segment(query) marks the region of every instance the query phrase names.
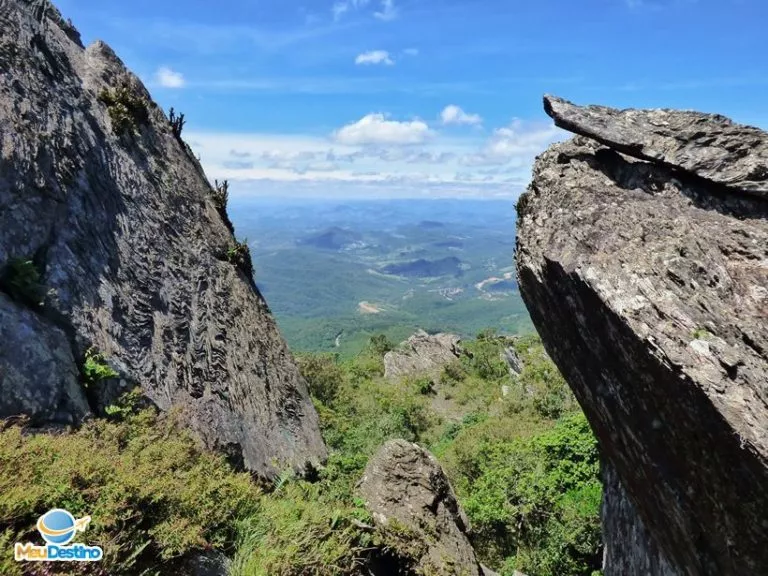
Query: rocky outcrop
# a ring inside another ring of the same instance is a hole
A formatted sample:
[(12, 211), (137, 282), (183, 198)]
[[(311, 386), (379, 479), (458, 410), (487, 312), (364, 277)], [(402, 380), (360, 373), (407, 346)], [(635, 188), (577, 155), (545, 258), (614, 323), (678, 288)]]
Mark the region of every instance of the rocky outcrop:
[[(77, 33), (46, 0), (6, 0), (0, 7), (0, 268), (16, 275), (5, 280), (0, 298), (0, 392), (0, 417), (26, 412), (36, 422), (76, 422), (98, 407), (77, 381), (86, 351), (93, 346), (119, 375), (115, 391), (138, 385), (162, 411), (178, 407), (198, 434), (210, 447), (221, 449), (250, 470), (269, 476), (284, 466), (300, 467), (323, 459), (325, 451), (307, 389), (265, 303), (250, 277), (247, 250), (235, 243), (222, 205), (193, 155), (141, 83), (103, 42), (83, 48)], [(41, 291), (44, 304), (23, 295)]]
[(415, 557), (415, 564), (408, 573), (437, 576), (480, 576), (493, 573), (482, 568), (468, 539), (469, 521), (459, 505), (448, 479), (437, 460), (429, 453), (415, 444), (402, 440), (394, 440), (386, 443), (370, 460), (358, 488), (378, 527), (398, 534), (410, 544), (410, 556)]
[[(544, 105), (559, 125), (587, 135), (553, 146), (536, 160), (531, 186), (519, 201), (517, 263), (521, 292), (547, 349), (576, 394), (598, 438), (605, 458), (615, 469), (632, 507), (673, 571), (685, 576), (768, 574), (768, 303), (768, 203), (762, 194), (766, 134), (716, 116), (678, 111), (616, 111), (598, 107), (580, 108), (551, 97)], [(641, 548), (643, 538), (633, 538), (607, 562), (621, 562), (621, 555), (654, 555), (654, 550), (631, 550), (632, 543)], [(666, 574), (660, 560), (650, 573)], [(608, 564), (606, 574), (623, 573)]]
[(400, 345), (398, 349), (386, 353), (384, 358), (385, 378), (395, 379), (407, 376), (420, 375), (436, 376), (442, 368), (459, 358), (461, 354), (460, 339), (457, 335), (442, 333), (430, 335), (424, 331), (420, 330)]
[(727, 187), (737, 192), (745, 192), (768, 199), (768, 134), (757, 128), (737, 124), (722, 116), (689, 111), (667, 110), (617, 110), (601, 106), (578, 107), (558, 97), (548, 96), (544, 100), (545, 109), (559, 127), (595, 140), (610, 148), (636, 158), (667, 166)]

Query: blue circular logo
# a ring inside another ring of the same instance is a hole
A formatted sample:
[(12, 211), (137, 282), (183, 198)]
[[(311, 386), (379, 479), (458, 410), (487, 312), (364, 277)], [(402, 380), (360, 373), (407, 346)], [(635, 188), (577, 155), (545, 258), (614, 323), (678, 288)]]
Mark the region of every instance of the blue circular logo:
[(66, 545), (74, 538), (76, 530), (74, 517), (67, 511), (62, 509), (52, 509), (38, 519), (37, 528), (44, 539), (48, 544)]

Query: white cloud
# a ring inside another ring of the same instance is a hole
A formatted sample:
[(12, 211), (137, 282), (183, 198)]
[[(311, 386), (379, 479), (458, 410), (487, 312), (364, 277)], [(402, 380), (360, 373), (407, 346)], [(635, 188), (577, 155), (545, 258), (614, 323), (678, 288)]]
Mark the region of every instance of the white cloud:
[(455, 105), (448, 105), (443, 110), (441, 114), (442, 123), (446, 125), (452, 124), (461, 125), (478, 125), (482, 123), (482, 119), (479, 115), (466, 113), (463, 109)]
[(367, 5), (370, 0), (337, 0), (332, 7), (332, 13), (335, 20), (339, 20), (343, 15), (351, 10), (356, 10)]
[(168, 67), (160, 67), (157, 71), (155, 77), (156, 81), (162, 86), (168, 88), (182, 88), (185, 84), (185, 80), (182, 74), (173, 70)]
[(390, 56), (388, 51), (382, 50), (375, 50), (359, 54), (354, 61), (358, 65), (373, 65), (377, 64), (392, 65), (395, 63)]
[(457, 138), (432, 131), (422, 120), (396, 121), (382, 114), (370, 114), (355, 122), (344, 126), (329, 137), (318, 135), (192, 132), (185, 135), (196, 154), (200, 156), (209, 179), (229, 179), (233, 194), (266, 194), (273, 187), (281, 187), (286, 195), (408, 197), (422, 195), (516, 197), (529, 181), (532, 159), (550, 143), (567, 135), (550, 124), (515, 121), (486, 135), (478, 131), (470, 131)]
[(358, 121), (344, 126), (333, 134), (334, 139), (341, 144), (356, 146), (375, 145), (400, 145), (419, 144), (424, 142), (432, 136), (432, 132), (424, 121), (419, 120), (407, 121), (402, 122), (388, 119), (382, 114), (369, 114)]
[(399, 12), (397, 8), (394, 4), (394, 0), (381, 0), (381, 9), (373, 14), (376, 18), (384, 21), (388, 21), (393, 20), (397, 17)]
[(486, 154), (493, 157), (518, 157), (531, 158), (542, 151), (550, 144), (563, 138), (567, 134), (553, 125), (534, 126), (527, 124), (516, 118), (510, 125), (496, 130), (486, 149)]
[(416, 48), (407, 48), (403, 50), (403, 54), (407, 56), (416, 56), (419, 54), (419, 50)]

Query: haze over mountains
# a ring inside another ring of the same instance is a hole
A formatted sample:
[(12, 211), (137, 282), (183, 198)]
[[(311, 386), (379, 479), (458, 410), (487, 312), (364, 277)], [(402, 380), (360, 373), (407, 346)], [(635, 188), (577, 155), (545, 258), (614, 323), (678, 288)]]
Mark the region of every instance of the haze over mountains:
[(267, 298), (288, 343), (300, 350), (330, 349), (344, 354), (358, 352), (372, 334), (383, 332), (398, 342), (417, 329), (452, 331), (468, 337), (491, 325), (510, 333), (530, 331), (530, 323), (518, 293), (513, 271), (514, 205), (509, 201), (439, 199), (417, 200), (320, 201), (246, 200), (233, 198), (230, 211), (239, 234), (253, 240), (249, 242), (256, 266), (256, 282)]

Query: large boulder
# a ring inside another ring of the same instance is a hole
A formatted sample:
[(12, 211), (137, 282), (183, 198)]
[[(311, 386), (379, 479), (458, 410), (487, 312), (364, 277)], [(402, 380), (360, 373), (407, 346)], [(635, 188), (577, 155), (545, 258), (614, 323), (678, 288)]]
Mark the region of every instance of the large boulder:
[[(26, 274), (5, 279), (0, 305), (3, 339), (0, 354), (0, 418), (24, 412), (35, 422), (75, 422), (107, 400), (101, 390), (85, 392), (76, 383), (87, 350), (93, 346), (118, 374), (114, 394), (137, 385), (162, 410), (178, 408), (201, 438), (256, 473), (269, 476), (285, 466), (300, 467), (323, 460), (325, 449), (307, 389), (264, 301), (251, 278), (247, 251), (235, 243), (220, 195), (216, 196), (200, 165), (140, 81), (102, 41), (84, 48), (76, 31), (47, 0), (5, 0), (0, 9), (0, 270), (15, 265)], [(38, 283), (48, 292), (43, 307), (37, 304)], [(39, 279), (20, 263), (34, 263)]]
[(384, 358), (385, 378), (396, 379), (408, 376), (422, 375), (435, 376), (447, 365), (459, 358), (461, 354), (460, 337), (454, 334), (440, 333), (432, 335), (431, 335), (421, 329), (401, 344), (399, 348), (386, 353)]
[(435, 576), (480, 576), (493, 573), (483, 571), (468, 539), (469, 522), (458, 502), (446, 475), (434, 456), (417, 445), (403, 440), (393, 440), (386, 443), (368, 463), (358, 489), (372, 515), (377, 526), (411, 543), (409, 555), (415, 558), (415, 566), (410, 567), (408, 573)]
[[(546, 347), (583, 406), (609, 465), (615, 469), (622, 489), (607, 490), (604, 523), (608, 543), (620, 540), (610, 531), (628, 527), (623, 550), (614, 546), (607, 555), (606, 576), (621, 574), (622, 555), (647, 556), (648, 574), (719, 575), (768, 574), (768, 265), (768, 203), (764, 194), (767, 133), (738, 125), (720, 116), (667, 110), (618, 111), (600, 107), (581, 108), (556, 98), (545, 98), (545, 107), (558, 125), (585, 135), (551, 147), (536, 160), (532, 183), (518, 205), (517, 267), (522, 295)], [(611, 522), (612, 509), (626, 516), (636, 511), (636, 522)], [(626, 494), (626, 507), (609, 502)]]

